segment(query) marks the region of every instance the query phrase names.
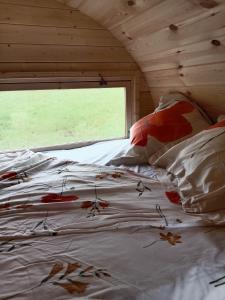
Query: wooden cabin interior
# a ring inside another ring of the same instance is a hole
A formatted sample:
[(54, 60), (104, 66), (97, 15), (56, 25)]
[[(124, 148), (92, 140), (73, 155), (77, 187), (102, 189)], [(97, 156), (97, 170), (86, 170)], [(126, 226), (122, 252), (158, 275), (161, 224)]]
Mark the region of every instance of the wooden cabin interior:
[[(1, 143), (8, 117), (0, 114), (0, 158), (0, 250), (2, 277), (0, 281), (1, 299), (35, 300), (44, 299), (66, 300), (74, 297), (79, 299), (132, 300), (201, 300), (225, 300), (225, 260), (224, 256), (225, 238), (225, 141), (224, 136), (225, 116), (225, 0), (0, 0), (0, 104), (4, 105), (3, 93), (13, 91), (55, 90), (121, 87), (126, 90), (125, 109), (125, 135), (121, 136), (83, 140), (63, 144), (27, 146), (33, 150), (18, 149), (16, 145), (7, 152)], [(21, 121), (14, 112), (10, 118), (14, 120), (15, 128)], [(10, 99), (8, 107), (15, 104)], [(10, 140), (10, 130), (6, 134)]]
[(138, 104), (138, 116), (142, 117), (153, 110), (153, 104), (158, 102), (159, 96), (170, 91), (181, 91), (191, 96), (213, 117), (224, 110), (225, 77), (224, 70), (224, 14), (225, 8), (223, 0), (176, 0), (172, 1), (150, 0), (136, 0), (132, 1), (120, 0), (82, 0), (55, 1), (51, 0), (1, 0), (0, 65), (1, 83), (10, 78), (29, 76), (34, 77), (47, 72), (52, 74), (69, 73), (101, 74), (105, 76), (115, 75), (120, 76), (132, 75), (136, 77), (138, 91), (136, 100)]

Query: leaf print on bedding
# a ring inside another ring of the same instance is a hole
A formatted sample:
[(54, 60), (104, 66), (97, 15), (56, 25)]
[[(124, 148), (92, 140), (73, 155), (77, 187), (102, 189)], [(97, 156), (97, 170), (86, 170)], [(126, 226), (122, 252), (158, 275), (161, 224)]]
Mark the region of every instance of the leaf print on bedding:
[(47, 233), (47, 235), (52, 236), (56, 236), (58, 233), (48, 221), (48, 210), (46, 213), (46, 216), (35, 225), (34, 226), (30, 231), (33, 236), (40, 234), (40, 230), (43, 233)]
[(146, 189), (147, 190), (150, 192), (151, 192), (151, 188), (147, 187), (149, 186), (144, 185), (144, 184), (142, 180), (139, 180), (137, 184), (136, 191), (140, 192), (139, 193), (138, 197), (139, 195), (139, 197), (142, 196)]
[[(58, 277), (59, 273), (63, 271), (65, 266), (63, 262), (58, 262), (53, 265), (47, 277), (44, 278), (39, 285), (34, 288), (40, 287), (43, 284), (45, 284), (62, 287), (70, 294), (84, 294), (87, 288), (91, 284), (93, 280), (98, 280), (104, 277), (111, 277), (111, 276), (106, 269), (98, 269), (93, 266), (82, 266), (81, 262), (76, 262), (68, 263), (64, 274)], [(54, 278), (54, 281), (50, 281), (51, 278)]]
[(76, 270), (82, 266), (78, 263), (76, 262), (74, 263), (68, 263), (68, 264), (67, 268), (65, 272), (62, 276), (61, 275), (59, 279), (61, 280), (62, 279), (68, 275), (72, 273)]
[(64, 267), (62, 263), (60, 262), (58, 262), (54, 264), (52, 268), (47, 277), (46, 277), (41, 281), (41, 285), (42, 284), (48, 281), (49, 280), (61, 271), (62, 271)]
[(112, 173), (110, 173), (104, 172), (95, 176), (96, 179), (100, 179), (100, 180), (105, 178), (107, 177), (111, 177), (115, 179), (117, 178), (121, 178), (124, 174), (123, 172), (116, 171)]
[(96, 185), (95, 187), (95, 199), (92, 201), (83, 201), (81, 205), (81, 208), (84, 209), (89, 209), (90, 207), (90, 210), (87, 216), (88, 217), (92, 217), (96, 216), (96, 213), (100, 214), (101, 210), (107, 208), (109, 205), (108, 201), (102, 199), (98, 197)]
[(210, 284), (214, 284), (214, 287), (218, 287), (224, 285), (225, 285), (225, 281), (221, 281), (224, 280), (225, 280), (225, 276), (224, 276), (217, 278), (217, 279), (210, 282), (208, 283)]
[(81, 294), (85, 292), (89, 283), (85, 282), (76, 281), (69, 279), (68, 280), (69, 282), (67, 283), (55, 282), (52, 284), (57, 285), (65, 289), (68, 293), (72, 294), (77, 293), (77, 294)]
[(32, 243), (16, 242), (15, 242), (12, 240), (7, 240), (3, 242), (0, 245), (0, 253), (4, 253), (8, 252), (7, 253), (15, 250), (21, 248), (25, 247), (32, 246)]
[(166, 228), (168, 226), (168, 222), (166, 217), (162, 211), (162, 210), (159, 204), (156, 204), (156, 210), (160, 217), (161, 218), (164, 220)]
[(181, 239), (181, 235), (170, 233), (172, 232), (167, 232), (167, 234), (161, 233), (160, 234), (160, 240), (166, 241), (173, 246), (174, 246), (178, 243), (182, 243)]

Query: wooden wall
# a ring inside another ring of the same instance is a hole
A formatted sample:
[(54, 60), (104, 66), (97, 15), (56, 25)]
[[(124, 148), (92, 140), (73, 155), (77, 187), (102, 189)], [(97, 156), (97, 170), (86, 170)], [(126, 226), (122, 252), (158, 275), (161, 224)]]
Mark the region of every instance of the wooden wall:
[(78, 9), (67, 6), (54, 0), (0, 0), (0, 79), (16, 76), (20, 77), (24, 74), (28, 72), (34, 76), (39, 72), (64, 72), (80, 72), (80, 74), (96, 74), (101, 73), (102, 76), (123, 76), (134, 74), (139, 79), (137, 99), (142, 104), (140, 110), (140, 116), (144, 115), (150, 111), (153, 106), (148, 88), (138, 66), (122, 44), (110, 32), (110, 31), (89, 17), (80, 12)]
[(187, 93), (197, 100), (214, 117), (221, 112), (225, 113), (225, 0), (94, 0), (62, 0), (60, 1), (80, 10), (94, 19), (110, 30), (123, 44), (138, 63), (145, 75), (155, 103), (157, 103), (159, 96), (169, 91), (179, 90)]

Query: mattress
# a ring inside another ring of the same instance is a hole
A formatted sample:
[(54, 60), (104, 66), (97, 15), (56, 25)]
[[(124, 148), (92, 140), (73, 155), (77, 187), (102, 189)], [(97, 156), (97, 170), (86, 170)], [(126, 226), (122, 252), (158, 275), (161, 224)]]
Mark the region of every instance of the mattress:
[(74, 299), (159, 300), (166, 299), (183, 300), (196, 299), (225, 300), (225, 280), (221, 279), (225, 274), (225, 240), (224, 213), (197, 215), (185, 214), (179, 205), (170, 202), (167, 195), (177, 193), (166, 180), (162, 181), (128, 170), (107, 166), (79, 163), (66, 159), (61, 159), (29, 151), (23, 151), (14, 153), (0, 154), (0, 266), (1, 271), (0, 292), (0, 299), (51, 299), (58, 300)]

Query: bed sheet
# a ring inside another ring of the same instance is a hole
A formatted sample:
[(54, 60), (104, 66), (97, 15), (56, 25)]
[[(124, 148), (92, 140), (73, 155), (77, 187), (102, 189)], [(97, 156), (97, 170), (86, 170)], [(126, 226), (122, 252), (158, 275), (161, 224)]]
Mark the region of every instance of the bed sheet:
[(46, 151), (46, 154), (60, 158), (65, 159), (76, 161), (81, 163), (92, 164), (90, 163), (101, 165), (107, 165), (110, 161), (121, 153), (125, 152), (130, 143), (129, 139), (120, 139), (118, 140), (104, 141), (96, 143), (83, 147), (67, 150), (58, 150)]
[(209, 284), (225, 275), (225, 257), (224, 250), (225, 244), (224, 211), (219, 214), (189, 215), (184, 213), (180, 206), (169, 202), (165, 193), (171, 192), (171, 186), (140, 174), (111, 167), (81, 164), (66, 160), (61, 160), (29, 151), (14, 153), (0, 154), (0, 264), (1, 269), (0, 292), (0, 299), (36, 299), (47, 299), (62, 300), (71, 299), (160, 300), (164, 299), (183, 300), (195, 299), (224, 300), (225, 294), (225, 285), (220, 285), (225, 279)]
[[(88, 146), (67, 150), (56, 150), (48, 151), (44, 152), (45, 154), (56, 157), (60, 159), (66, 159), (82, 163), (91, 164), (96, 164), (102, 166), (109, 165), (111, 160), (124, 154), (129, 147), (130, 143), (129, 139), (121, 139), (119, 140), (105, 141), (92, 144)], [(149, 164), (135, 164), (131, 165), (122, 165), (116, 166), (123, 169), (131, 170), (135, 172), (140, 173), (144, 175), (156, 178), (156, 173), (154, 168), (149, 166)]]

